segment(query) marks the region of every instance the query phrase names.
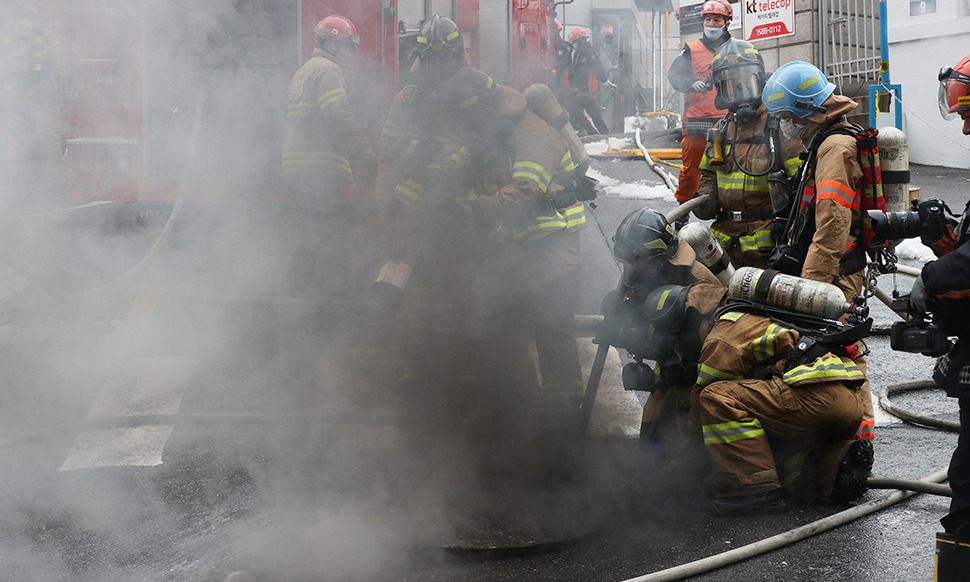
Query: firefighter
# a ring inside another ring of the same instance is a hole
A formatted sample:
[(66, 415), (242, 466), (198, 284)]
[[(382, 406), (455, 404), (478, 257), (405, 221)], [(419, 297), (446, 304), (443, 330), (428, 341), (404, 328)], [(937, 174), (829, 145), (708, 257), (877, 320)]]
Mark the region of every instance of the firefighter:
[[(656, 289), (668, 285), (690, 286), (691, 291), (684, 306), (702, 315), (711, 315), (725, 297), (727, 291), (716, 277), (696, 259), (695, 253), (688, 244), (681, 244), (668, 220), (656, 210), (644, 207), (629, 214), (621, 222), (614, 237), (613, 255), (621, 262), (623, 269), (623, 286), (617, 300), (610, 302), (614, 310), (621, 315), (621, 320), (633, 318), (633, 328), (650, 324), (641, 320), (645, 303)], [(659, 381), (644, 405), (640, 435), (641, 441), (661, 445), (669, 457), (676, 457), (687, 441), (687, 413), (689, 409), (688, 391), (693, 386), (696, 374), (689, 359), (674, 358), (666, 362), (659, 360)]]
[[(805, 191), (792, 193), (794, 204), (800, 204), (795, 224), (790, 227), (788, 240), (776, 241), (781, 245), (772, 259), (772, 267), (811, 280), (834, 284), (844, 292), (847, 302), (862, 294), (867, 256), (862, 242), (863, 218), (861, 202), (864, 177), (854, 130), (841, 132), (849, 126), (845, 116), (858, 106), (853, 100), (835, 93), (835, 87), (819, 69), (808, 63), (793, 60), (779, 68), (765, 84), (762, 99), (769, 113), (780, 118), (780, 131), (789, 137), (801, 139), (808, 149), (808, 158), (816, 161), (806, 168)], [(852, 454), (871, 457), (874, 423), (871, 388), (867, 382), (861, 391), (866, 400), (866, 409), (862, 423), (848, 445), (861, 449)], [(866, 359), (860, 358), (857, 363), (865, 373)], [(805, 249), (805, 254), (788, 254), (794, 249)]]
[(321, 20), (315, 27), (316, 47), (311, 57), (295, 74), (290, 82), (288, 106), (282, 156), (282, 174), (291, 198), (286, 211), (284, 231), (295, 238), (294, 263), (291, 268), (292, 283), (304, 293), (343, 293), (356, 286), (358, 274), (355, 262), (355, 227), (368, 209), (355, 198), (353, 184), (355, 174), (368, 174), (376, 165), (376, 156), (370, 143), (361, 130), (350, 107), (342, 67), (349, 63), (360, 42), (356, 26), (344, 16), (332, 15)]
[(587, 135), (608, 133), (609, 129), (601, 113), (598, 98), (598, 90), (600, 82), (606, 79), (606, 74), (585, 30), (576, 28), (568, 36), (571, 47), (571, 60), (568, 72), (569, 96), (567, 102), (570, 118), (577, 130)]
[(22, 210), (55, 207), (66, 203), (64, 196), (66, 188), (65, 140), (67, 136), (66, 106), (70, 93), (70, 79), (62, 45), (56, 34), (44, 25), (36, 8), (32, 3), (9, 3), (5, 8), (5, 25), (0, 34), (0, 75), (4, 80), (0, 93), (3, 134), (0, 155), (4, 176), (3, 204), (9, 204)]
[(457, 131), (449, 116), (443, 111), (440, 100), (440, 91), (445, 82), (466, 64), (463, 35), (457, 25), (450, 19), (434, 15), (422, 27), (416, 40), (418, 45), (414, 67), (419, 83), (404, 87), (393, 101), (380, 139), (377, 184), (378, 202), (385, 208), (395, 196), (395, 192), (406, 197), (417, 185), (409, 183), (401, 184), (416, 167), (423, 168), (433, 156), (442, 149), (455, 149)]
[(577, 416), (583, 392), (579, 361), (573, 329), (581, 276), (579, 231), (586, 222), (585, 208), (572, 188), (575, 165), (565, 141), (557, 131), (527, 109), (525, 97), (513, 89), (498, 84), (484, 72), (466, 67), (452, 77), (445, 88), (446, 107), (462, 127), (469, 150), (475, 197), (461, 206), (486, 234), (497, 241), (493, 257), (507, 259), (510, 288), (497, 289), (505, 297), (515, 297), (521, 312), (515, 314), (515, 319), (524, 318), (528, 334), (535, 340), (542, 383), (541, 387), (548, 409), (557, 409), (564, 431), (578, 426)]
[(769, 187), (769, 177), (775, 172), (782, 171), (787, 179), (794, 176), (800, 164), (801, 141), (779, 136), (777, 120), (770, 118), (760, 99), (766, 76), (762, 57), (752, 43), (732, 38), (719, 49), (712, 62), (712, 72), (717, 94), (715, 104), (730, 111), (716, 126), (715, 134), (721, 137), (711, 144), (701, 162), (701, 180), (697, 195), (709, 195), (709, 203), (694, 211), (695, 215), (703, 220), (714, 219), (712, 233), (727, 253), (735, 267), (750, 266), (766, 268), (768, 259), (775, 245), (772, 228), (774, 213)]
[(680, 204), (693, 198), (700, 184), (700, 164), (706, 145), (707, 132), (726, 112), (715, 105), (715, 94), (710, 80), (712, 62), (715, 51), (731, 38), (728, 27), (733, 17), (733, 10), (727, 0), (708, 0), (703, 4), (704, 33), (701, 39), (686, 43), (682, 53), (674, 60), (668, 73), (669, 82), (677, 90), (685, 94), (685, 108), (683, 116), (682, 166), (675, 198)]
[(721, 315), (703, 344), (698, 366), (698, 376), (691, 397), (719, 489), (713, 501), (714, 510), (727, 516), (785, 509), (781, 481), (793, 477), (778, 473), (771, 443), (780, 440), (797, 443), (797, 447), (807, 453), (808, 460), (795, 468), (794, 491), (810, 500), (820, 498), (839, 504), (846, 503), (863, 494), (872, 460), (843, 455), (845, 441), (856, 431), (866, 405), (862, 387), (866, 374), (847, 353), (858, 353), (856, 348), (845, 350), (819, 343), (799, 342), (805, 335), (762, 315), (729, 309)]
[[(443, 108), (442, 87), (466, 63), (462, 32), (452, 20), (434, 15), (420, 28), (413, 67), (417, 83), (403, 88), (394, 100), (380, 139), (377, 190), (385, 238), (382, 253), (391, 265), (404, 265), (415, 274), (407, 279), (408, 292), (392, 285), (372, 285), (372, 295), (380, 302), (393, 308), (404, 306), (407, 316), (399, 343), (404, 359), (401, 380), (412, 394), (421, 389), (432, 390), (413, 400), (443, 402), (450, 396), (465, 394), (455, 387), (481, 384), (481, 373), (469, 363), (477, 362), (474, 325), (469, 316), (475, 312), (476, 269), (481, 270), (482, 255), (488, 252), (488, 245), (474, 236), (464, 213), (454, 211), (458, 196), (466, 203), (471, 188), (468, 171), (470, 160), (452, 116)], [(437, 388), (445, 388), (450, 394), (437, 394)]]
[[(970, 234), (970, 202), (955, 230), (956, 244), (945, 254), (938, 251), (938, 245), (931, 246), (940, 258), (925, 265), (910, 294), (911, 312), (917, 313), (933, 312), (933, 321), (941, 325), (948, 336), (959, 338), (948, 354), (938, 360), (933, 377), (949, 396), (958, 398), (960, 411), (960, 426), (958, 442), (949, 466), (948, 479), (953, 493), (949, 512), (941, 521), (946, 533), (937, 536), (937, 573), (939, 582), (950, 582), (964, 579), (970, 564), (970, 498), (970, 328), (966, 315), (970, 302)], [(940, 110), (945, 119), (962, 119), (964, 135), (970, 136), (970, 55), (966, 55), (953, 67), (947, 67), (940, 71)]]
[(567, 41), (563, 32), (564, 26), (559, 19), (554, 19), (554, 37), (555, 63), (549, 86), (555, 88), (557, 96), (561, 102), (565, 102), (568, 95), (568, 83), (569, 77), (568, 73), (572, 63), (572, 44)]

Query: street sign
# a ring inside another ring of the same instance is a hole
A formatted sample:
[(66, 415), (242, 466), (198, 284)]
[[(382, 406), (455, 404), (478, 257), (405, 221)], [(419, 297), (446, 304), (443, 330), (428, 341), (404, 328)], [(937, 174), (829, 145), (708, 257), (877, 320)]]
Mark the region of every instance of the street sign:
[(790, 36), (795, 35), (795, 19), (794, 8), (795, 0), (743, 0), (744, 8), (743, 19), (744, 39), (753, 42)]

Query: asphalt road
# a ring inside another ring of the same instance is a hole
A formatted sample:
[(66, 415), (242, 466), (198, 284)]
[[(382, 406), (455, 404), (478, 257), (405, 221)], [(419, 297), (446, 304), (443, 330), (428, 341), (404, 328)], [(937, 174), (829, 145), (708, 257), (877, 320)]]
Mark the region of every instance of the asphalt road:
[[(0, 412), (0, 561), (3, 580), (214, 580), (238, 569), (251, 570), (262, 580), (622, 580), (735, 548), (834, 512), (832, 508), (798, 508), (775, 516), (717, 519), (708, 513), (696, 483), (663, 483), (654, 457), (631, 439), (592, 442), (586, 452), (594, 477), (571, 489), (531, 480), (511, 486), (480, 487), (494, 474), (460, 470), (467, 465), (494, 467), (496, 483), (510, 481), (507, 459), (470, 459), (483, 451), (451, 433), (431, 444), (420, 430), (403, 437), (383, 415), (401, 395), (379, 381), (364, 382), (366, 389), (329, 394), (328, 420), (323, 426), (305, 417), (321, 388), (355, 382), (344, 370), (379, 378), (386, 362), (379, 350), (309, 350), (313, 334), (246, 335), (254, 315), (220, 322), (221, 351), (206, 350), (207, 342), (187, 342), (175, 330), (207, 328), (205, 304), (187, 307), (177, 295), (158, 298), (135, 293), (120, 324), (107, 326), (78, 322), (71, 328), (0, 329), (0, 350), (6, 404)], [(702, 580), (930, 580), (934, 534), (947, 505), (944, 499), (920, 496), (883, 512), (796, 545), (698, 578)], [(552, 552), (524, 555), (445, 551), (441, 525), (455, 508), (486, 507), (497, 499), (536, 530), (587, 535)], [(881, 415), (876, 435), (876, 474), (916, 479), (946, 465), (955, 435), (907, 426)], [(620, 274), (608, 251), (612, 234), (623, 215), (646, 204), (665, 211), (673, 207), (672, 197), (643, 200), (603, 197), (593, 212), (594, 222), (585, 230), (583, 310), (593, 314)], [(870, 376), (875, 386), (928, 377), (929, 359), (891, 352), (885, 338), (871, 338)], [(956, 210), (962, 208), (970, 187), (970, 172), (918, 166), (913, 174), (925, 197), (940, 197)], [(233, 418), (196, 416), (194, 421), (176, 425), (161, 416), (147, 426), (78, 427), (85, 419), (175, 413), (239, 413)], [(658, 182), (641, 161), (595, 162), (594, 169), (622, 184), (639, 183), (654, 196)], [(953, 418), (956, 404), (933, 392), (899, 398), (907, 406)], [(527, 447), (491, 432), (476, 437), (513, 456)], [(544, 458), (524, 455), (519, 466), (542, 470)], [(893, 321), (888, 310), (873, 308), (878, 324)], [(256, 419), (244, 415), (268, 410), (282, 416)], [(436, 453), (431, 459), (414, 454), (427, 446)], [(897, 278), (903, 291), (911, 282)]]

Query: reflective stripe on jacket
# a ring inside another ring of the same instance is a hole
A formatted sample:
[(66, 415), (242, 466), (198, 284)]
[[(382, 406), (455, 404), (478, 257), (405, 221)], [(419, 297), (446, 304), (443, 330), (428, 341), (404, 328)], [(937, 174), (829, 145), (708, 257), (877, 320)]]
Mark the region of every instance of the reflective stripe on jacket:
[(784, 370), (780, 359), (790, 353), (797, 345), (800, 335), (797, 331), (778, 324), (769, 318), (749, 313), (730, 312), (721, 316), (705, 340), (700, 356), (696, 386), (700, 388), (718, 380), (737, 380), (753, 378), (758, 365), (770, 365), (776, 376), (780, 376), (784, 383), (794, 387), (824, 382), (841, 381), (856, 384), (865, 379), (862, 370), (849, 358), (827, 353), (810, 362)]
[(814, 205), (815, 231), (801, 273), (802, 278), (829, 283), (833, 283), (840, 278), (840, 262), (847, 252), (854, 249), (858, 245), (862, 230), (861, 189), (863, 185), (863, 173), (858, 157), (856, 138), (847, 135), (835, 134), (826, 138), (819, 147), (814, 172), (805, 183), (812, 191), (803, 193), (803, 201)]
[(298, 175), (317, 174), (349, 179), (353, 176), (351, 161), (352, 153), (368, 147), (366, 139), (358, 126), (349, 104), (343, 75), (340, 68), (328, 53), (317, 48), (311, 57), (294, 75), (290, 83), (288, 105), (282, 157), (282, 171), (284, 175)]
[[(572, 183), (572, 174), (576, 167), (565, 143), (558, 132), (530, 111), (525, 111), (515, 125), (507, 144), (499, 144), (484, 172), (490, 176), (477, 187), (479, 195), (472, 205), (473, 211), (480, 215), (483, 221), (519, 240), (532, 239), (562, 231), (572, 231), (581, 228), (587, 220), (583, 203), (577, 202), (558, 207), (552, 202)], [(493, 193), (487, 191), (490, 183), (497, 183), (501, 186)], [(513, 152), (511, 160), (507, 152)]]
[[(728, 212), (772, 212), (772, 207), (769, 189), (769, 175), (753, 176), (744, 172), (739, 165), (756, 174), (765, 173), (769, 168), (771, 153), (767, 143), (727, 143), (725, 147), (725, 163), (713, 165), (706, 153), (701, 162), (701, 181), (697, 195), (710, 195), (716, 199), (721, 209)], [(714, 220), (711, 231), (726, 251), (737, 245), (742, 253), (768, 254), (776, 246), (770, 228), (772, 222), (771, 218), (747, 221)], [(757, 117), (747, 124), (741, 125), (732, 116), (721, 132), (725, 139), (742, 142), (765, 138), (767, 132), (766, 127), (768, 115), (763, 105), (758, 111)], [(794, 176), (801, 164), (799, 154), (803, 148), (801, 142), (779, 135), (784, 171), (790, 176)]]

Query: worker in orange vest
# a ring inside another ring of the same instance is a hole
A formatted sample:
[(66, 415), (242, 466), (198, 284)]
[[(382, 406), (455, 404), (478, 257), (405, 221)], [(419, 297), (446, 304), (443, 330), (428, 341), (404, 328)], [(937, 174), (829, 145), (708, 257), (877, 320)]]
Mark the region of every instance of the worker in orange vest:
[(700, 164), (707, 144), (707, 131), (727, 112), (715, 106), (716, 91), (710, 78), (713, 57), (718, 48), (731, 38), (728, 27), (733, 17), (731, 5), (725, 0), (709, 0), (703, 5), (704, 34), (699, 40), (688, 42), (681, 53), (674, 61), (668, 73), (668, 79), (675, 89), (685, 94), (685, 108), (683, 119), (682, 159), (683, 163), (675, 196), (680, 204), (691, 199), (698, 189), (700, 181)]

